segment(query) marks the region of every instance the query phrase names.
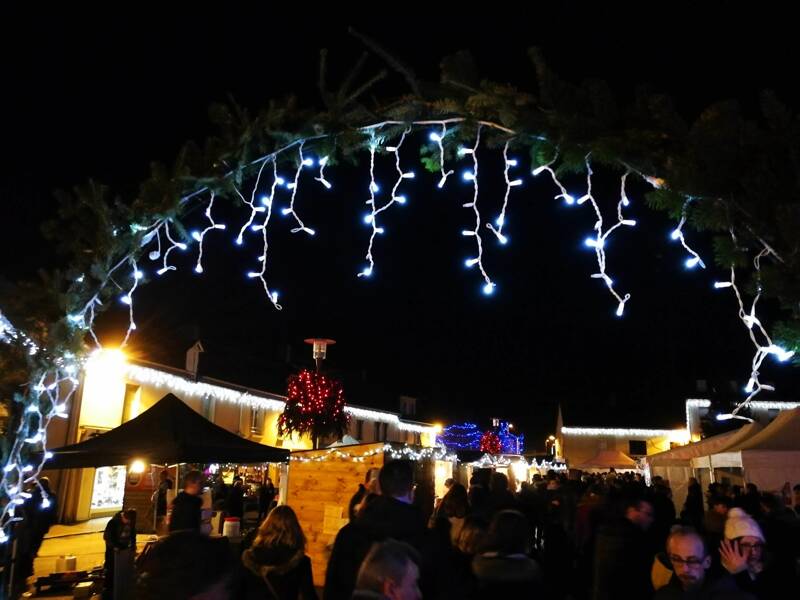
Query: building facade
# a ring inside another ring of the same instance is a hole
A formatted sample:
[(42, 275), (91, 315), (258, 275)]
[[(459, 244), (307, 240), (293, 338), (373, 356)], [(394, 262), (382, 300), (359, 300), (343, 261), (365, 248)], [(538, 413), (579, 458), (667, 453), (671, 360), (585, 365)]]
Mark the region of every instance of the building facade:
[[(172, 393), (213, 423), (247, 439), (268, 445), (292, 450), (312, 448), (312, 441), (306, 436), (279, 436), (277, 425), (286, 397), (206, 377), (198, 377), (195, 370), (197, 364), (190, 352), (187, 356), (187, 369), (177, 369), (147, 362), (129, 360), (119, 351), (104, 350), (95, 354), (87, 364), (68, 419), (52, 422), (48, 434), (48, 446), (57, 447), (82, 441), (92, 436), (112, 429), (142, 413), (168, 393)], [(68, 523), (111, 514), (122, 507), (128, 464), (114, 467), (46, 472), (59, 495), (60, 519)], [(355, 442), (398, 442), (433, 447), (438, 428), (430, 424), (404, 419), (394, 412), (347, 405), (345, 409), (350, 418), (347, 435)]]

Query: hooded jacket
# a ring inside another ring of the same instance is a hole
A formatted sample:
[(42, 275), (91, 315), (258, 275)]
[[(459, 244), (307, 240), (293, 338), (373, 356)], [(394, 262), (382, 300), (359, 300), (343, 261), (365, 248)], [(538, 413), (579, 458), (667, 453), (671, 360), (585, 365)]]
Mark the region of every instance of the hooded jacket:
[(243, 552), (241, 569), (233, 597), (245, 600), (298, 600), (317, 600), (312, 577), (311, 562), (302, 550), (297, 550), (284, 546), (255, 546)]

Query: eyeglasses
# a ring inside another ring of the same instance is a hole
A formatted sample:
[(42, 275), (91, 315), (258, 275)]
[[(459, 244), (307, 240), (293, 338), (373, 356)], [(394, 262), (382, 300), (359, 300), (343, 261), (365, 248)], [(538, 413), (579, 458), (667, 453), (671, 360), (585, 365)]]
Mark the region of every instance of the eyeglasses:
[(750, 551), (757, 550), (763, 550), (765, 545), (762, 543), (749, 544), (747, 543), (740, 543), (739, 546), (742, 550), (746, 550)]
[(674, 555), (670, 555), (669, 558), (670, 562), (675, 566), (682, 565), (692, 568), (696, 568), (702, 566), (705, 559), (699, 559), (695, 557), (691, 557), (687, 559)]

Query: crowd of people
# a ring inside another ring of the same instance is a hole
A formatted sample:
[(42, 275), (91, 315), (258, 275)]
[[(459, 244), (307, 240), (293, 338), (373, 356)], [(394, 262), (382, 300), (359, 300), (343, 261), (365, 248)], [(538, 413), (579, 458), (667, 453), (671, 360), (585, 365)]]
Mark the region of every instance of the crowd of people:
[[(693, 480), (684, 506), (676, 512), (668, 482), (656, 476), (648, 487), (639, 474), (585, 475), (578, 479), (551, 472), (514, 490), (503, 473), (477, 470), (468, 486), (449, 480), (447, 494), (433, 502), (425, 490), (415, 487), (413, 465), (406, 461), (389, 461), (353, 493), (347, 524), (339, 531), (332, 546), (322, 593), (323, 600), (378, 599), (402, 600), (504, 597), (572, 599), (576, 600), (706, 598), (757, 599), (789, 597), (798, 590), (800, 557), (800, 487), (795, 489), (794, 506), (787, 496), (763, 493), (750, 484), (744, 489), (712, 484), (705, 494)], [(315, 589), (305, 535), (291, 506), (274, 507), (247, 541), (240, 556), (233, 556), (226, 541), (199, 534), (199, 471), (186, 475), (183, 489), (173, 502), (168, 534), (139, 563), (138, 595), (142, 598), (220, 598), (317, 600), (320, 590)]]

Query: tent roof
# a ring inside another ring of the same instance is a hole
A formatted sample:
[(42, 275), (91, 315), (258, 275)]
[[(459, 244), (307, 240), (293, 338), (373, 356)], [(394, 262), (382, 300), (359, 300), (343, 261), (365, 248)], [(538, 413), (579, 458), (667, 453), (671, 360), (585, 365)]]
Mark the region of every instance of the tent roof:
[(173, 394), (168, 394), (150, 408), (135, 418), (122, 424), (110, 431), (79, 443), (51, 450), (53, 457), (45, 463), (45, 469), (99, 467), (129, 464), (135, 460), (158, 464), (227, 462), (250, 463), (279, 462), (286, 461), (290, 452), (244, 439), (209, 421)]
[(754, 450), (800, 450), (800, 407), (794, 409), (781, 411), (772, 422), (757, 434), (744, 440), (738, 445), (727, 448), (727, 451)]
[(592, 458), (582, 463), (573, 466), (573, 468), (580, 469), (596, 468), (603, 469), (615, 468), (616, 469), (634, 469), (638, 467), (637, 463), (627, 455), (620, 451), (614, 450), (602, 450)]
[(692, 458), (720, 452), (739, 444), (762, 430), (762, 426), (757, 423), (748, 423), (739, 429), (719, 434), (694, 443), (651, 455), (646, 457), (647, 463), (651, 466), (688, 466)]

